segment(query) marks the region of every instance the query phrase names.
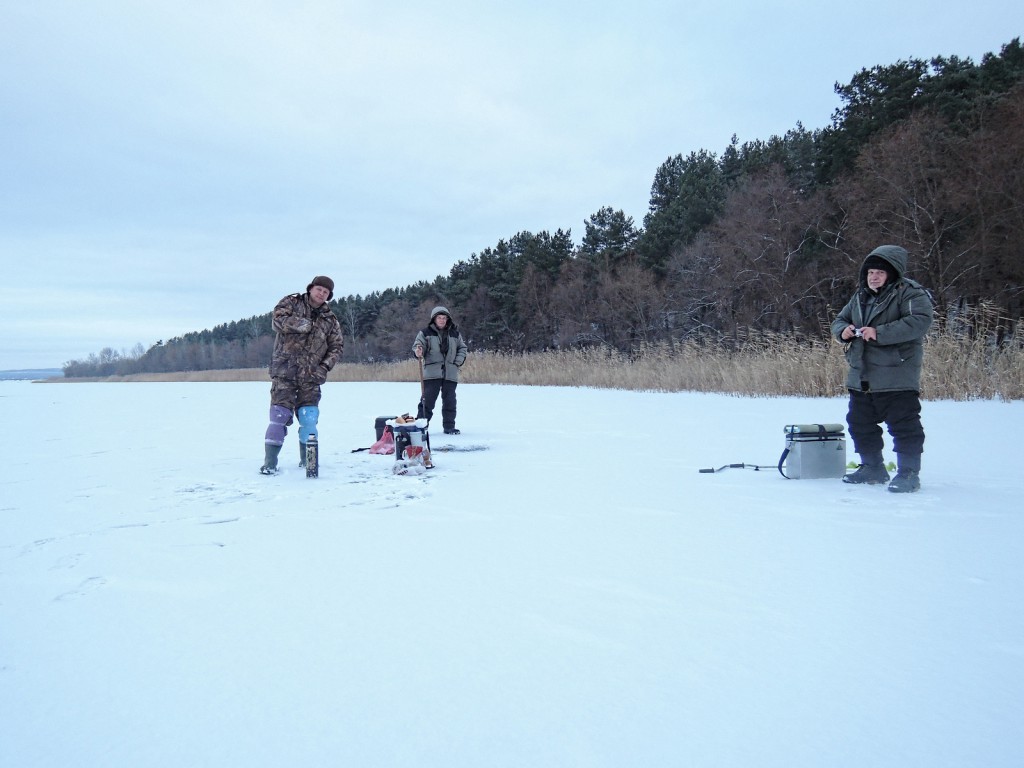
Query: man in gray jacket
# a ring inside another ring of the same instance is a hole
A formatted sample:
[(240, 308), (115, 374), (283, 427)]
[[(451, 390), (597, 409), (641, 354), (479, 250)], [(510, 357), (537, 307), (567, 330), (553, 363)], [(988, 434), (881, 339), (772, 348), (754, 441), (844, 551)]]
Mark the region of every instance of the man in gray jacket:
[(431, 312), (431, 319), (427, 326), (418, 332), (413, 344), (413, 353), (423, 361), (424, 395), (424, 418), (431, 419), (439, 393), (442, 400), (442, 423), (445, 434), (454, 435), (461, 434), (456, 427), (457, 404), (456, 393), (460, 370), (467, 356), (467, 345), (454, 322), (448, 309), (443, 306), (436, 306)]
[[(933, 305), (928, 292), (918, 283), (905, 276), (909, 253), (897, 245), (883, 245), (873, 250), (865, 259), (859, 272), (859, 288), (831, 325), (833, 336), (847, 344), (845, 353), (849, 368), (846, 384), (850, 395), (847, 422), (855, 450), (861, 456), (860, 468), (843, 478), (844, 482), (858, 484), (888, 483), (891, 492), (913, 492), (920, 489), (919, 473), (925, 436), (920, 417), (921, 405), (919, 396), (924, 337), (933, 320)], [(897, 457), (897, 473), (891, 482), (883, 460), (882, 422), (886, 423)]]

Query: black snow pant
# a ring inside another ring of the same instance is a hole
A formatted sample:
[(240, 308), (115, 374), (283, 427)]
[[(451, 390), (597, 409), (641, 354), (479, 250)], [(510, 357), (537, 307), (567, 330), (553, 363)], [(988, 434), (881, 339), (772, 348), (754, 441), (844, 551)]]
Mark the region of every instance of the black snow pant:
[(457, 382), (441, 379), (426, 379), (424, 383), (424, 411), (423, 416), (429, 420), (431, 419), (439, 393), (442, 400), (442, 425), (444, 430), (455, 429), (457, 403), (456, 396)]
[(918, 391), (911, 390), (878, 392), (849, 390), (850, 394), (847, 422), (855, 451), (862, 457), (880, 455), (883, 449), (883, 434), (880, 424), (884, 422), (893, 440), (893, 447), (903, 468), (919, 469), (925, 435), (920, 417), (921, 405)]

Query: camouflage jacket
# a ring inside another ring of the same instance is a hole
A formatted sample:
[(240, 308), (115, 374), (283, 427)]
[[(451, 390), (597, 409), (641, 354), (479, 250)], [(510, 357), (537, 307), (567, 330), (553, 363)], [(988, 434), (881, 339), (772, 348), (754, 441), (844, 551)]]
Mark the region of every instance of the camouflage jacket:
[(339, 320), (326, 303), (315, 309), (309, 303), (307, 294), (292, 294), (283, 298), (273, 310), (272, 327), (276, 334), (272, 360), (269, 371), (271, 377), (288, 379), (296, 382), (321, 384), (326, 381), (327, 375), (341, 357), (343, 350), (343, 337)]

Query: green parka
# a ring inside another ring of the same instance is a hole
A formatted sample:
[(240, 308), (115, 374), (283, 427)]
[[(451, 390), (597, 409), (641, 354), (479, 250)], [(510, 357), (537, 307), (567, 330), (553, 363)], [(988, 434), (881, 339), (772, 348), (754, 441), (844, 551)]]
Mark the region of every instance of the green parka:
[[(863, 391), (865, 382), (873, 392), (912, 390), (919, 391), (923, 356), (923, 339), (933, 320), (933, 306), (929, 293), (917, 282), (905, 276), (908, 257), (907, 250), (895, 245), (883, 245), (872, 251), (865, 259), (859, 274), (859, 288), (831, 325), (832, 334), (846, 345), (845, 354), (849, 369), (846, 384), (848, 389)], [(872, 256), (881, 258), (891, 265), (897, 278), (887, 282), (875, 296), (867, 286), (867, 262)], [(858, 328), (871, 327), (876, 330), (878, 340), (867, 342), (858, 336), (847, 343), (841, 337), (842, 332), (851, 324)]]
[[(432, 311), (429, 325), (418, 332), (413, 344), (413, 351), (418, 346), (423, 348), (423, 379), (440, 379), (458, 382), (461, 367), (465, 361), (467, 354), (467, 345), (454, 322), (448, 309), (443, 306), (437, 306)], [(445, 314), (448, 319), (444, 331), (440, 330), (434, 322), (438, 314)]]

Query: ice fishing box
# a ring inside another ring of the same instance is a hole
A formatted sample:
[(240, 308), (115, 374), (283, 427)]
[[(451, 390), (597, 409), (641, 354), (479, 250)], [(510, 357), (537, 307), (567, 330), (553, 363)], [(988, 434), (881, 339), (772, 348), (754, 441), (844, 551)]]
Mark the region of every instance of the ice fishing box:
[[(405, 420), (409, 417), (398, 417), (387, 422), (394, 435), (395, 441), (395, 454), (396, 464), (408, 464), (410, 460), (426, 468), (433, 468), (430, 450), (430, 443), (427, 419)], [(396, 474), (406, 474), (401, 471), (396, 468)]]
[(846, 443), (843, 424), (794, 424), (785, 426), (784, 430), (786, 437), (785, 449), (779, 463), (779, 472), (789, 479), (841, 478), (846, 473)]

